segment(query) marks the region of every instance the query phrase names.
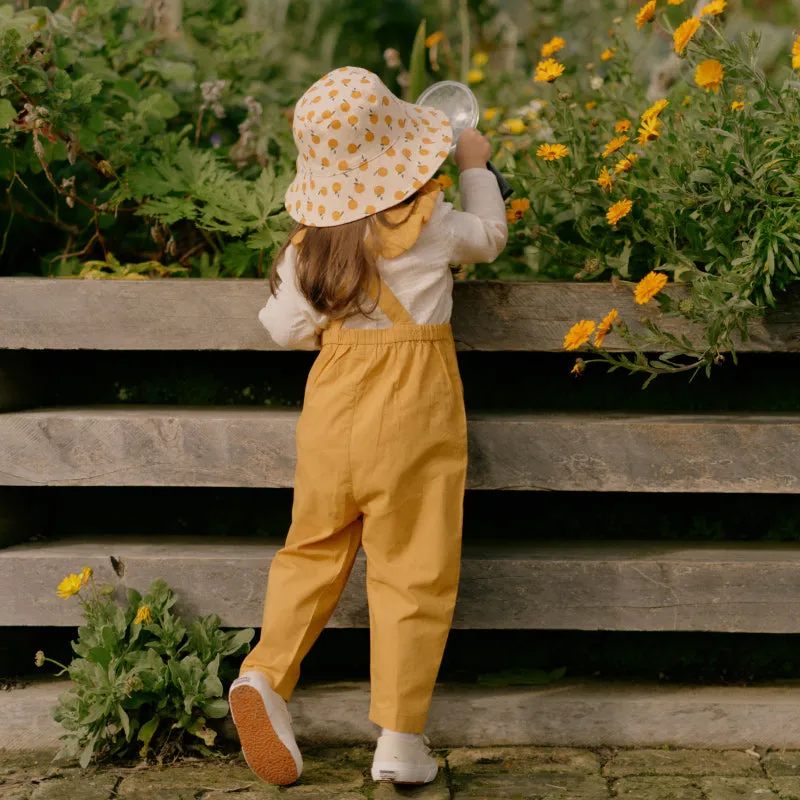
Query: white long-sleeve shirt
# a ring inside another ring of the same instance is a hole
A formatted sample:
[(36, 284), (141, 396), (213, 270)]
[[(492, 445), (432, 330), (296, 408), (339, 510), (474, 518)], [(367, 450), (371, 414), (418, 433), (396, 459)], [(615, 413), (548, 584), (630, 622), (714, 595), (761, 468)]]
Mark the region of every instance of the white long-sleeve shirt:
[[(380, 275), (417, 324), (446, 324), (451, 318), (453, 280), (449, 264), (492, 262), (502, 251), (507, 241), (507, 228), (504, 203), (494, 177), (487, 169), (476, 168), (463, 171), (458, 181), (463, 211), (458, 211), (439, 194), (432, 214), (413, 246), (395, 258), (379, 258), (377, 264)], [(284, 348), (315, 349), (318, 345), (318, 334), (328, 326), (328, 318), (314, 310), (299, 291), (295, 278), (296, 248), (290, 244), (278, 269), (280, 285), (276, 295), (271, 297), (258, 316), (276, 344)], [(378, 308), (369, 317), (357, 313), (345, 321), (344, 328), (379, 329), (391, 327), (391, 323)]]

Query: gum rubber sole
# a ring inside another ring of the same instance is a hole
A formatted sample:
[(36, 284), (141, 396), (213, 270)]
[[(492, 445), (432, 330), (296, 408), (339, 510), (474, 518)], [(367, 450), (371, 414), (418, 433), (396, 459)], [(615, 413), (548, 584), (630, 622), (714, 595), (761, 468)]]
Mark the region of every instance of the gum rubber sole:
[(231, 691), (229, 701), (245, 759), (253, 772), (262, 780), (271, 784), (283, 786), (293, 784), (298, 778), (298, 770), (293, 756), (274, 731), (262, 698), (259, 692), (251, 686), (238, 686)]

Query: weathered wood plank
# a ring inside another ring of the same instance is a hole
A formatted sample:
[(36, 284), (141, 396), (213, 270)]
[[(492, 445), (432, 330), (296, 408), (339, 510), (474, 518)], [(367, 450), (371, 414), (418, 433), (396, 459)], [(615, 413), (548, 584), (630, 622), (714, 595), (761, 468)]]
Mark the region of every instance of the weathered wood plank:
[[(266, 300), (268, 290), (264, 281), (238, 280), (89, 281), (23, 278), (0, 279), (0, 349), (179, 350), (271, 350), (276, 348), (257, 320), (257, 312)], [(461, 350), (560, 351), (566, 330), (578, 319), (599, 319), (614, 307), (633, 328), (644, 312), (633, 302), (631, 288), (614, 288), (610, 284), (469, 282), (456, 285), (453, 324), (458, 345)], [(793, 293), (781, 303), (780, 310), (752, 327), (752, 340), (742, 344), (741, 351), (800, 352), (800, 293)], [(670, 330), (696, 335), (696, 331), (676, 321), (669, 321)], [(612, 349), (622, 344), (612, 336), (606, 341)], [(648, 307), (648, 313), (657, 314), (655, 308)]]
[[(800, 548), (791, 544), (707, 544), (627, 542), (498, 543), (465, 547), (461, 588), (454, 625), (462, 629), (543, 629), (760, 632), (800, 633)], [(185, 539), (160, 537), (116, 540), (110, 538), (17, 545), (0, 552), (0, 625), (76, 625), (79, 620), (79, 607), (57, 599), (54, 589), (65, 574), (91, 565), (98, 581), (143, 589), (157, 577), (165, 577), (181, 598), (181, 610), (191, 615), (218, 613), (227, 626), (260, 626), (267, 572), (278, 542), (249, 539)], [(338, 628), (364, 628), (370, 623), (365, 592), (365, 562), (361, 557), (331, 624)], [(121, 576), (111, 566), (110, 556), (118, 560)]]
[[(794, 493), (800, 491), (798, 456), (800, 449), (800, 414), (647, 415), (534, 413), (472, 415), (469, 424), (471, 462), (468, 483), (470, 489), (585, 491)], [(0, 485), (291, 487), (294, 473), (296, 412), (234, 407), (198, 408), (163, 407), (90, 407), (24, 411), (0, 415)]]
[[(739, 750), (722, 756), (728, 762), (754, 745), (775, 751), (800, 749), (800, 689), (794, 681), (752, 686), (705, 686), (566, 679), (554, 685), (518, 687), (488, 687), (472, 684), (438, 684), (425, 730), (439, 748), (452, 748), (447, 761), (461, 773), (469, 773), (480, 758), (508, 765), (512, 759), (524, 759), (526, 769), (568, 769), (597, 757), (568, 751), (532, 750), (531, 745), (604, 748), (653, 747), (664, 766), (686, 754), (665, 751), (665, 746), (693, 748), (692, 758), (706, 770), (721, 758), (708, 750)], [(375, 726), (369, 721), (370, 689), (368, 682), (300, 685), (290, 704), (294, 730), (302, 746), (351, 746), (355, 743), (375, 743)], [(58, 750), (63, 729), (51, 717), (59, 698), (72, 685), (65, 679), (31, 681), (12, 691), (0, 692), (0, 748), (5, 753)], [(722, 777), (718, 794), (703, 795), (678, 789), (657, 794), (649, 788), (628, 797), (697, 797), (778, 799), (757, 780), (747, 781), (725, 793)], [(545, 780), (554, 788), (545, 797), (606, 797), (605, 780), (596, 792), (587, 784), (565, 786), (563, 777), (551, 772)], [(509, 797), (506, 786), (475, 783), (469, 795), (459, 792), (455, 796)], [(514, 797), (543, 797), (534, 787), (516, 783)], [(767, 759), (783, 758), (794, 775), (796, 755), (777, 751)], [(776, 777), (773, 782), (789, 781), (782, 798), (797, 797), (792, 777)], [(235, 742), (231, 717), (221, 720), (223, 735)], [(172, 799), (178, 792), (164, 793), (156, 796)], [(748, 768), (761, 768), (753, 757)], [(664, 777), (661, 786), (669, 787), (670, 777)], [(482, 748), (460, 752), (459, 747)], [(241, 796), (258, 797), (256, 791)]]

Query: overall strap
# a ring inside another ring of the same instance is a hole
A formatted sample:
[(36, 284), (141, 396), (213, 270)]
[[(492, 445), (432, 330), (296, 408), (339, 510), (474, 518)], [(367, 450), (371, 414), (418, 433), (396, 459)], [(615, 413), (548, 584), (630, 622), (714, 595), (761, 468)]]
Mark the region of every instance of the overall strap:
[[(378, 306), (394, 326), (402, 326), (415, 325), (414, 320), (385, 282), (379, 278), (378, 281), (373, 283), (369, 293), (373, 300), (378, 299)], [(381, 289), (378, 295), (378, 288)]]

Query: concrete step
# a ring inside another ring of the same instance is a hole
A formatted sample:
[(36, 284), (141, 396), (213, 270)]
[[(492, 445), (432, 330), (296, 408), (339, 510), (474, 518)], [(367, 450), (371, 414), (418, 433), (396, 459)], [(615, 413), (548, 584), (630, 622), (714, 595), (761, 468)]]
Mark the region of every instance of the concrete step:
[[(271, 350), (276, 348), (257, 320), (257, 313), (267, 299), (269, 289), (263, 280), (233, 280), (93, 281), (16, 278), (0, 278), (0, 348), (19, 349), (169, 350)], [(562, 351), (564, 334), (577, 319), (601, 319), (614, 307), (631, 329), (637, 330), (643, 313), (658, 320), (660, 313), (654, 303), (644, 309), (634, 303), (632, 287), (566, 282), (469, 282), (455, 284), (453, 324), (457, 345), (464, 350)], [(777, 311), (751, 325), (749, 338), (737, 345), (737, 351), (795, 351), (800, 350), (800, 293), (788, 292)], [(682, 319), (664, 319), (664, 327), (677, 335), (702, 336), (701, 332)], [(624, 343), (612, 334), (605, 343), (611, 349), (623, 349)], [(685, 289), (670, 286), (668, 292), (678, 299), (685, 295)]]
[[(565, 746), (676, 747), (717, 749), (762, 747), (791, 749), (800, 747), (800, 683), (788, 683), (756, 687), (697, 687), (581, 681), (565, 681), (546, 687), (494, 689), (463, 685), (442, 685), (437, 687), (426, 732), (437, 747), (536, 745)], [(290, 705), (300, 745), (350, 745), (374, 741), (377, 729), (368, 720), (369, 692), (367, 684), (353, 683), (314, 686), (298, 689)], [(50, 715), (60, 693), (69, 689), (68, 681), (36, 681), (23, 688), (0, 693), (0, 750), (18, 751), (56, 749), (61, 731)], [(231, 737), (235, 734), (228, 719), (226, 730)]]
[[(454, 624), (459, 629), (535, 629), (800, 633), (800, 550), (794, 544), (752, 543), (609, 542), (517, 543), (497, 541), (486, 544), (469, 543), (464, 552), (461, 589)], [(188, 616), (217, 613), (225, 625), (235, 627), (260, 626), (268, 566), (280, 543), (255, 539), (188, 539), (150, 536), (137, 539), (80, 539), (18, 545), (0, 551), (0, 626), (73, 626), (80, 623), (78, 603), (60, 600), (54, 590), (64, 575), (91, 565), (99, 582), (143, 590), (156, 578), (166, 578), (180, 598), (179, 610)], [(330, 625), (341, 628), (368, 628), (368, 609), (364, 590), (365, 562), (361, 557)]]
[[(633, 414), (585, 413), (477, 414), (470, 414), (470, 467), (468, 488), (484, 490), (797, 493), (800, 489), (796, 458), (800, 447), (800, 414)], [(0, 415), (0, 484), (11, 485), (289, 487), (294, 480), (296, 412), (243, 407), (91, 407), (42, 409)]]

